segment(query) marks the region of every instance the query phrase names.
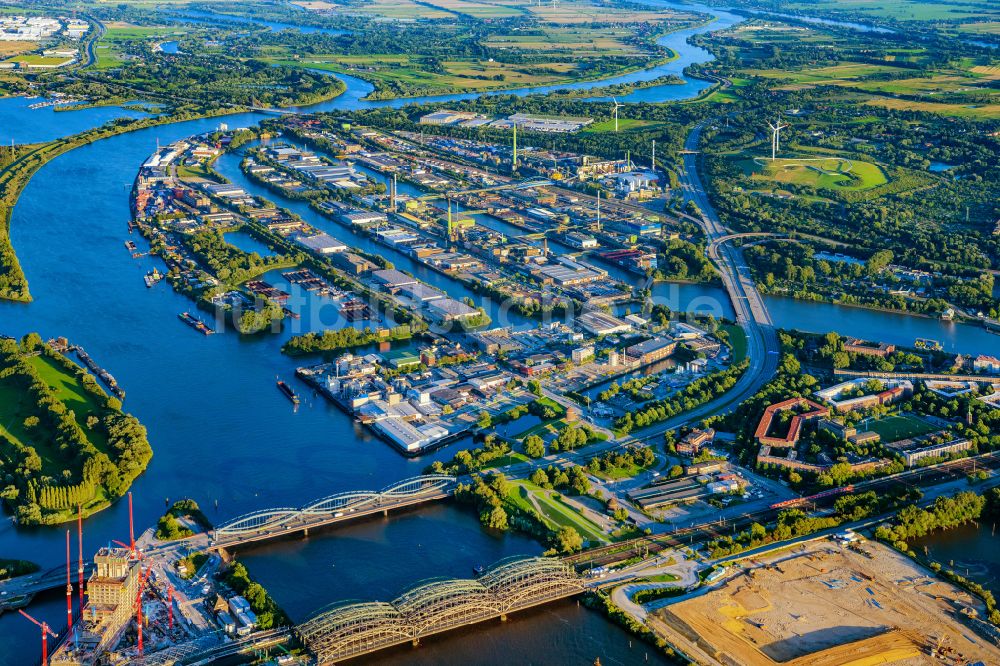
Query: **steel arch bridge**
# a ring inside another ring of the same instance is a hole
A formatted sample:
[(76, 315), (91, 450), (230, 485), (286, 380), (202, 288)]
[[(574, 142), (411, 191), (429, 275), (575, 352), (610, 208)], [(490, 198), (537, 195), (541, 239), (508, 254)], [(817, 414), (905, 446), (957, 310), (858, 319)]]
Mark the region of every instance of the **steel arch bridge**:
[(321, 610), (295, 630), (301, 640), (317, 657), (319, 664), (331, 663), (408, 642), (417, 644), (421, 638), (452, 629), (499, 617), (504, 619), (506, 614), (577, 594), (584, 590), (583, 583), (572, 568), (558, 559), (535, 557), (513, 557), (494, 563), (479, 579), (432, 579), (415, 584), (391, 602), (341, 602)]
[(313, 501), (301, 507), (285, 507), (265, 509), (242, 515), (216, 528), (215, 533), (216, 545), (258, 540), (322, 525), (338, 520), (439, 498), (452, 492), (457, 482), (456, 478), (448, 475), (434, 474), (409, 478), (394, 483), (378, 491), (351, 491), (334, 494)]

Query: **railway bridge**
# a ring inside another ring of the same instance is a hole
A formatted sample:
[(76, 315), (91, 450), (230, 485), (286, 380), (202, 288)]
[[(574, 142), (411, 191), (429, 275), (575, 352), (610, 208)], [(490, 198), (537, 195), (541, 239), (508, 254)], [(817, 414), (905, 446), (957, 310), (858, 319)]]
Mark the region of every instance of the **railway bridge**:
[(477, 579), (433, 579), (417, 583), (391, 602), (340, 602), (320, 611), (295, 629), (295, 633), (316, 657), (319, 665), (331, 664), (406, 643), (417, 645), (421, 639), (435, 634), (497, 618), (505, 620), (508, 614), (576, 595), (584, 591), (584, 584), (571, 567), (559, 559), (538, 557), (515, 557), (501, 560), (491, 566)]
[(275, 508), (259, 510), (233, 519), (213, 530), (208, 548), (212, 550), (218, 550), (250, 543), (264, 541), (298, 533), (308, 534), (309, 530), (380, 513), (386, 514), (391, 510), (417, 505), (450, 497), (454, 492), (457, 482), (456, 476), (436, 474), (415, 477), (396, 482), (378, 491), (354, 491), (342, 492), (319, 499), (297, 508)]

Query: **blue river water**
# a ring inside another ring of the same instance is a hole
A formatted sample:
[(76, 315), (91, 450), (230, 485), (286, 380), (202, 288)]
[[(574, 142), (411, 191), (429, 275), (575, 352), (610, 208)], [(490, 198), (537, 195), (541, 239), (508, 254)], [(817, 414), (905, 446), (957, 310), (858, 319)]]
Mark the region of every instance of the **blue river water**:
[[(415, 460), (405, 459), (326, 403), (303, 390), (303, 403), (297, 411), (275, 387), (275, 377), (290, 379), (297, 362), (280, 354), (280, 346), (298, 327), (313, 325), (310, 317), (288, 323), (281, 333), (242, 339), (231, 332), (204, 338), (176, 318), (193, 304), (163, 283), (147, 290), (141, 278), (156, 260), (132, 259), (122, 242), (128, 238), (128, 193), (137, 169), (157, 145), (216, 128), (221, 119), (203, 119), (142, 130), (76, 149), (44, 166), (28, 185), (14, 211), (10, 234), (36, 300), (30, 304), (0, 303), (0, 333), (18, 336), (36, 330), (44, 337), (64, 335), (81, 345), (116, 376), (129, 393), (124, 405), (147, 425), (155, 454), (148, 470), (134, 483), (136, 526), (153, 526), (168, 501), (191, 496), (217, 521), (268, 506), (294, 506), (337, 491), (378, 488), (421, 471), (431, 461), (451, 457), (456, 446)], [(538, 553), (540, 545), (519, 535), (497, 535), (481, 530), (471, 512), (448, 504), (292, 541), (259, 547), (242, 554), (250, 569), (297, 620), (340, 598), (386, 599), (420, 578), (438, 575), (468, 576), (472, 567), (515, 553)], [(603, 664), (637, 663), (645, 659), (640, 644), (595, 614), (568, 602), (485, 630), (432, 641), (419, 651), (389, 655), (371, 663), (496, 663), (500, 653), (506, 663), (591, 663), (599, 655)], [(1000, 339), (979, 329), (918, 318), (781, 299), (768, 299), (775, 321), (782, 326), (843, 333), (908, 344), (917, 336), (941, 339), (947, 348), (996, 353)], [(23, 98), (0, 99), (0, 140), (37, 141), (70, 134), (129, 113), (119, 109), (93, 109), (55, 114), (49, 110), (28, 110)], [(459, 298), (467, 293), (461, 285), (374, 245), (295, 202), (289, 202), (247, 181), (238, 171), (238, 158), (225, 156), (218, 166), (230, 179), (289, 208), (332, 235), (386, 257)], [(17, 529), (6, 516), (0, 522), (0, 557), (22, 557), (52, 567), (62, 560), (62, 528)], [(0, 618), (0, 666), (30, 664), (37, 650), (37, 632), (21, 617), (9, 614)], [(676, 309), (701, 308), (724, 315), (733, 311), (724, 293), (716, 287), (663, 284), (653, 293)], [(121, 502), (85, 521), (85, 553), (127, 534), (127, 507)], [(368, 102), (371, 84), (345, 76), (347, 93), (310, 110), (350, 109), (423, 101)], [(725, 25), (724, 11), (717, 23), (671, 36), (682, 57), (650, 72), (627, 75), (654, 78), (709, 55), (682, 42), (690, 34)], [(643, 101), (666, 101), (694, 94), (708, 83), (691, 79), (686, 85), (645, 89)], [(34, 603), (31, 613), (63, 629), (62, 603), (57, 594)], [(223, 119), (230, 127), (249, 126), (264, 118), (263, 114), (238, 114)], [(301, 309), (322, 308), (322, 304), (304, 302)], [(282, 285), (279, 271), (266, 278)], [(319, 326), (345, 325), (334, 318)]]

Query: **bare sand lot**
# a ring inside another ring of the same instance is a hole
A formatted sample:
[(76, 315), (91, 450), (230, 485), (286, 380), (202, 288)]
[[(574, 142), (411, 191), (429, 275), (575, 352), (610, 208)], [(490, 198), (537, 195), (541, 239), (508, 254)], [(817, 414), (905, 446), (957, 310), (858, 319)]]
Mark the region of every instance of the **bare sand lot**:
[(873, 666), (877, 664), (911, 665), (984, 663), (1000, 665), (1000, 651), (994, 639), (976, 632), (967, 613), (982, 614), (982, 602), (956, 587), (937, 578), (893, 550), (869, 541), (862, 547), (871, 557), (828, 541), (815, 542), (759, 560), (744, 561), (746, 570), (715, 591), (665, 607), (650, 617), (654, 628), (692, 653), (729, 666)]

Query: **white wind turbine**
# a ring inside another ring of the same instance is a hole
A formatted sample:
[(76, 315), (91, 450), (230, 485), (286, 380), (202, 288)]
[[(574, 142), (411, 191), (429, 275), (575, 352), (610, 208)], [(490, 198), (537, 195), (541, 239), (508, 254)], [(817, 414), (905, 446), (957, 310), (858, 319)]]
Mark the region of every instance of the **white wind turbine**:
[(769, 122), (768, 125), (772, 132), (772, 138), (771, 142), (772, 152), (772, 161), (776, 160), (776, 154), (780, 148), (780, 131), (790, 126), (784, 123), (783, 125), (779, 117), (774, 124)]
[(618, 112), (619, 108), (625, 106), (619, 103), (615, 97), (612, 97), (614, 104), (614, 113), (615, 131), (618, 132), (619, 130), (619, 117)]

